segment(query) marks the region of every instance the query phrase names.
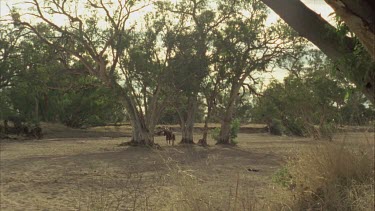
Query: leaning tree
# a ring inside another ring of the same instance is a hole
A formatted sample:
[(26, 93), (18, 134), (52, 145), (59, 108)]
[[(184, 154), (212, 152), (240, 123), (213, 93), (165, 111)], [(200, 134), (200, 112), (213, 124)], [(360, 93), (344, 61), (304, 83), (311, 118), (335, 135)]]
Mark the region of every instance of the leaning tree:
[(325, 0), (335, 11), (335, 12), (356, 35), (356, 37), (348, 37), (346, 31), (342, 31), (345, 33), (338, 33), (337, 29), (331, 25), (318, 14), (311, 10), (299, 0), (287, 0), (283, 1), (275, 0), (261, 0), (273, 10), (287, 23), (303, 37), (309, 40), (319, 48), (333, 61), (336, 63), (338, 70), (360, 89), (373, 104), (375, 104), (375, 38), (374, 34), (375, 32), (374, 24), (375, 10), (375, 4), (370, 0)]

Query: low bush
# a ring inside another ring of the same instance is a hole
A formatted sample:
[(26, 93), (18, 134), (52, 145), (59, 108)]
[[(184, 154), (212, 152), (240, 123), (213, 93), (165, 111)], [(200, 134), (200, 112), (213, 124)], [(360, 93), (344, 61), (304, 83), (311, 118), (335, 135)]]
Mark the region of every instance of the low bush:
[(287, 135), (292, 135), (304, 137), (309, 135), (306, 128), (304, 123), (303, 123), (302, 119), (298, 118), (294, 119), (286, 119), (282, 122), (285, 129), (286, 136)]
[(294, 184), (293, 179), (289, 172), (288, 168), (286, 167), (287, 166), (283, 167), (277, 171), (276, 172), (272, 177), (272, 181), (276, 184), (277, 184), (284, 188), (291, 188)]
[(230, 136), (231, 138), (231, 144), (236, 145), (237, 145), (238, 141), (237, 143), (236, 139), (238, 135), (238, 133), (240, 129), (240, 124), (241, 124), (239, 119), (234, 119), (231, 124)]
[(280, 120), (276, 119), (272, 119), (272, 120), (269, 126), (270, 133), (273, 135), (282, 135), (283, 133), (283, 129), (284, 131), (282, 124)]

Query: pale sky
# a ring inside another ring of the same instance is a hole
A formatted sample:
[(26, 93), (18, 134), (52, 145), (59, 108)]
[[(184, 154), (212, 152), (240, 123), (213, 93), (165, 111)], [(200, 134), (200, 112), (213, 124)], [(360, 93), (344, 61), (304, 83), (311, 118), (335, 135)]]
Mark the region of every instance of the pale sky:
[[(325, 19), (329, 20), (328, 15), (333, 12), (332, 8), (329, 7), (324, 1), (325, 0), (300, 0), (303, 2), (310, 8), (321, 15)], [(0, 16), (8, 15), (9, 11), (7, 5), (12, 6), (16, 6), (20, 8), (25, 8), (29, 7), (26, 4), (21, 3), (26, 1), (24, 0), (0, 0)], [(272, 22), (278, 18), (278, 16), (274, 13), (272, 13), (269, 17), (269, 21)]]

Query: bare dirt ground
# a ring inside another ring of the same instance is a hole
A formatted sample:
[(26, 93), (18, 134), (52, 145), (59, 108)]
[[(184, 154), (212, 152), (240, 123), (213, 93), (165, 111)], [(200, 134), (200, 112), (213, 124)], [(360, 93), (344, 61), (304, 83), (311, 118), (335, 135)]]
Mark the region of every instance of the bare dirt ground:
[[(180, 203), (188, 203), (198, 201), (205, 197), (205, 202), (216, 204), (219, 210), (228, 210), (219, 204), (231, 203), (230, 200), (238, 190), (246, 200), (252, 199), (261, 200), (267, 191), (272, 191), (272, 176), (285, 162), (287, 158), (302, 149), (316, 145), (315, 141), (303, 138), (269, 136), (268, 134), (239, 134), (237, 147), (215, 146), (213, 140), (209, 141), (210, 147), (205, 148), (197, 146), (167, 146), (164, 137), (156, 137), (154, 141), (162, 146), (162, 150), (137, 147), (120, 147), (119, 144), (130, 139), (126, 135), (129, 131), (122, 129), (110, 127), (82, 130), (67, 130), (66, 128), (54, 126), (46, 130), (45, 138), (41, 140), (15, 141), (0, 141), (0, 151), (1, 185), (0, 189), (1, 211), (14, 210), (194, 210), (194, 206), (185, 206), (181, 209)], [(355, 145), (359, 143), (370, 144), (373, 148), (374, 140), (374, 133), (347, 133), (337, 136), (336, 141)], [(182, 137), (177, 132), (177, 141)], [(201, 135), (197, 134), (195, 138), (199, 139)], [(248, 169), (259, 170), (250, 172)]]

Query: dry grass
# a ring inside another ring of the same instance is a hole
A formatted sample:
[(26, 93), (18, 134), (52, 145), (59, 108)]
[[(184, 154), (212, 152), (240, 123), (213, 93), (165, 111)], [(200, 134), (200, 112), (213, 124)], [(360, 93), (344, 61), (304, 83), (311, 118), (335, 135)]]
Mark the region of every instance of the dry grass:
[[(168, 173), (166, 178), (172, 186), (173, 194), (170, 198), (169, 204), (164, 210), (197, 210), (201, 211), (226, 210), (231, 210), (235, 211), (240, 210), (259, 210), (257, 198), (255, 193), (255, 189), (259, 189), (245, 183), (249, 182), (248, 173), (244, 175), (244, 172), (238, 172), (232, 175), (228, 175), (227, 179), (222, 181), (213, 179), (209, 182), (204, 177), (200, 177), (198, 172), (185, 166), (180, 166), (179, 162), (169, 158), (165, 160), (165, 163), (168, 167)], [(206, 162), (208, 167), (210, 162), (214, 162), (218, 157), (207, 157)], [(207, 187), (207, 183), (211, 183), (211, 185)]]
[(279, 174), (279, 182), (284, 180), (284, 184), (289, 184), (286, 189), (279, 188), (275, 195), (280, 197), (274, 201), (284, 201), (288, 202), (279, 206), (293, 210), (373, 210), (374, 206), (374, 144), (372, 140), (367, 140), (367, 144), (359, 143), (355, 146), (349, 144), (339, 143), (321, 143), (317, 145), (301, 151), (292, 159), (288, 163), (286, 167), (287, 173)]
[(164, 206), (157, 201), (161, 197), (167, 197), (161, 194), (161, 178), (156, 177), (139, 173), (128, 173), (123, 175), (119, 178), (118, 176), (112, 174), (101, 175), (100, 177), (91, 179), (91, 184), (95, 184), (88, 188), (86, 186), (86, 182), (77, 185), (77, 188), (71, 193), (76, 196), (74, 204), (77, 210), (83, 210), (91, 211), (93, 210), (98, 211), (133, 210), (158, 210), (154, 208)]
[[(254, 210), (274, 210), (281, 207), (293, 207), (293, 197), (296, 193), (275, 186), (272, 182), (272, 174), (286, 163), (284, 158), (311, 148), (316, 148), (318, 153), (321, 146), (316, 146), (316, 142), (301, 138), (271, 136), (266, 134), (239, 134), (237, 147), (227, 147), (215, 146), (213, 140), (209, 140), (210, 147), (206, 148), (195, 146), (167, 146), (164, 137), (156, 137), (155, 142), (161, 145), (164, 150), (153, 150), (145, 148), (123, 147), (117, 146), (130, 138), (64, 138), (53, 137), (53, 129), (45, 140), (19, 142), (0, 142), (1, 179), (0, 184), (1, 210), (144, 210)], [(355, 206), (360, 206), (374, 197), (367, 194), (368, 198), (362, 197), (365, 187), (359, 179), (353, 184), (349, 196), (355, 199)], [(364, 134), (352, 133), (348, 140), (358, 139), (358, 141), (347, 141), (347, 146), (355, 146), (360, 142), (366, 142)], [(279, 198), (269, 198), (271, 192), (276, 193)], [(308, 185), (326, 184), (317, 179), (314, 183)], [(249, 172), (248, 168), (259, 169), (259, 172)], [(202, 136), (198, 134), (194, 137), (197, 141)], [(178, 132), (176, 139), (182, 138)], [(369, 133), (369, 137), (374, 137), (374, 133)], [(326, 157), (331, 157), (328, 149)], [(300, 165), (300, 170), (308, 164)], [(83, 131), (82, 137), (89, 132)], [(309, 158), (316, 155), (311, 154)]]

